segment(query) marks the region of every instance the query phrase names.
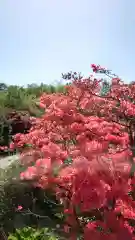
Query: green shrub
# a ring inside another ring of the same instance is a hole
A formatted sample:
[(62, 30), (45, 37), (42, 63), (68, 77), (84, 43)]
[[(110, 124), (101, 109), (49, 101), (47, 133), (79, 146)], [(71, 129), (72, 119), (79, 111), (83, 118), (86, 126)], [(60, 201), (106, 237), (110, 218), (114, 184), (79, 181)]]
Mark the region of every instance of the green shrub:
[(47, 228), (39, 229), (35, 229), (30, 227), (26, 227), (28, 228), (18, 229), (16, 230), (14, 234), (9, 235), (8, 240), (58, 240), (59, 238), (52, 232), (50, 232)]
[[(60, 205), (57, 203), (56, 198), (49, 193), (39, 188), (34, 188), (33, 185), (28, 182), (22, 182), (19, 178), (19, 174), (25, 169), (16, 161), (6, 169), (0, 169), (0, 225), (4, 230), (6, 234), (9, 232), (13, 232), (17, 228), (21, 228), (29, 226), (33, 227), (40, 228), (46, 227), (50, 229), (54, 228), (57, 232), (60, 230), (56, 228), (56, 225), (63, 226), (63, 215), (61, 215), (62, 210)], [(27, 212), (29, 210), (36, 214), (27, 214), (16, 211), (19, 204), (23, 206), (23, 210)], [(36, 216), (40, 214), (41, 218)]]

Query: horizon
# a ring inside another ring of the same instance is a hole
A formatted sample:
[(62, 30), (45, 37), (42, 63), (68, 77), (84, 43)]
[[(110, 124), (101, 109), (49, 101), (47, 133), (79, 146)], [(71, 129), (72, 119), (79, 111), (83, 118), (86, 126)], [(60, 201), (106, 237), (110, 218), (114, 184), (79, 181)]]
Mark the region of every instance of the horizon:
[(0, 4), (0, 29), (1, 33), (0, 46), (0, 82), (10, 85), (20, 85), (20, 86), (34, 83), (39, 85), (42, 81), (45, 84), (52, 84), (61, 80), (61, 73), (71, 71), (82, 72), (83, 76), (88, 76), (91, 72), (90, 67), (91, 63), (99, 64), (110, 69), (125, 81), (127, 82), (135, 80), (134, 68), (135, 48), (134, 50), (135, 31), (134, 27), (135, 19), (134, 12), (135, 2), (131, 0), (130, 4), (125, 0), (114, 1), (100, 0), (91, 1), (91, 0), (78, 1), (76, 0), (72, 1), (52, 0), (48, 1), (44, 0), (24, 0), (20, 1), (14, 0), (3, 0)]

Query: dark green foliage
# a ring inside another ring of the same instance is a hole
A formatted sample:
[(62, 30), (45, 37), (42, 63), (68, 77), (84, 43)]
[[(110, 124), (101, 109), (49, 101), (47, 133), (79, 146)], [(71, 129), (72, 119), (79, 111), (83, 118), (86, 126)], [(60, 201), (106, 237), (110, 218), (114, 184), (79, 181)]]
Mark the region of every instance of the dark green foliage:
[[(52, 195), (49, 191), (45, 191), (40, 188), (34, 188), (31, 182), (23, 182), (19, 180), (19, 173), (24, 170), (22, 167), (17, 164), (12, 166), (12, 169), (7, 170), (7, 172), (3, 174), (3, 182), (1, 179), (0, 194), (1, 198), (0, 199), (0, 228), (2, 227), (7, 235), (8, 232), (14, 232), (16, 228), (20, 228), (29, 226), (43, 228), (41, 227), (56, 228), (57, 223), (62, 226), (64, 218), (62, 214), (62, 207), (57, 201), (54, 195)], [(20, 204), (23, 208), (23, 212), (17, 212), (17, 208)], [(13, 178), (15, 175), (17, 179), (13, 180)]]

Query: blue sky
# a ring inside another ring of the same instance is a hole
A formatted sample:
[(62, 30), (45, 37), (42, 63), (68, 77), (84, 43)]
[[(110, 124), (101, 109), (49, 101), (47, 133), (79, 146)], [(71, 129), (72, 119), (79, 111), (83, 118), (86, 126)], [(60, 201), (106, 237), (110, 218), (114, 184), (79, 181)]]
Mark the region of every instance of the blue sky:
[(134, 68), (135, 64), (135, 0), (128, 1), (124, 0), (36, 0), (0, 0), (0, 81), (10, 84), (17, 84), (24, 85), (32, 83), (51, 83), (61, 78), (61, 73), (66, 72), (71, 70), (76, 71), (80, 71), (87, 76), (90, 71), (90, 63), (100, 64), (113, 70), (117, 74), (123, 77), (126, 81), (135, 80), (135, 72)]

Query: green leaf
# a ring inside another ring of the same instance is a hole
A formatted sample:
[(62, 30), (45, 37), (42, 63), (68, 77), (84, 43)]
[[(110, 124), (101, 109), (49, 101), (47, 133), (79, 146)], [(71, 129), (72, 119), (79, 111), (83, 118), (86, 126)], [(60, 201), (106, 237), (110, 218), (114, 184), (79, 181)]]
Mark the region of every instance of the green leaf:
[(53, 174), (56, 178), (58, 176), (60, 168), (60, 166), (57, 166), (53, 168)]
[(30, 148), (34, 146), (31, 144), (25, 144), (24, 146)]
[(72, 164), (73, 161), (72, 158), (68, 157), (70, 158), (67, 158), (64, 162), (65, 165), (69, 165)]
[(116, 107), (120, 107), (120, 103), (118, 102), (117, 101)]
[(17, 237), (16, 237), (12, 235), (11, 234), (8, 238), (8, 240), (18, 240)]

